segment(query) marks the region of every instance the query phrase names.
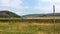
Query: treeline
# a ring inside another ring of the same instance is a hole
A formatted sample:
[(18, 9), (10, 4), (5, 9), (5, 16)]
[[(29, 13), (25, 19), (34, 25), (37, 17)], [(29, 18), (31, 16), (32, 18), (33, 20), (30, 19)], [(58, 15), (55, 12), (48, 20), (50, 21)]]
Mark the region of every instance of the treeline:
[[(39, 23), (54, 23), (54, 19), (7, 19), (5, 20), (0, 20), (0, 22), (23, 22), (21, 23), (25, 22), (34, 23), (34, 22)], [(56, 24), (57, 23), (60, 23), (60, 19), (55, 19)]]

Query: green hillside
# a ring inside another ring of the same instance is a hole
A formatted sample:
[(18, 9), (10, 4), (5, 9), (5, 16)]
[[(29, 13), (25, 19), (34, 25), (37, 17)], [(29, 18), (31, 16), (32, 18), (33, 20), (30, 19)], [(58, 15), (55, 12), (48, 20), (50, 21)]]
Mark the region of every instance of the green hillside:
[(14, 18), (19, 17), (21, 17), (16, 14), (10, 11), (4, 10), (5, 11), (0, 11), (0, 18), (7, 18), (16, 17)]
[[(48, 13), (50, 14), (32, 14), (24, 15), (21, 17), (44, 17), (49, 16), (53, 16), (53, 13)], [(60, 16), (60, 13), (55, 13), (55, 16)]]

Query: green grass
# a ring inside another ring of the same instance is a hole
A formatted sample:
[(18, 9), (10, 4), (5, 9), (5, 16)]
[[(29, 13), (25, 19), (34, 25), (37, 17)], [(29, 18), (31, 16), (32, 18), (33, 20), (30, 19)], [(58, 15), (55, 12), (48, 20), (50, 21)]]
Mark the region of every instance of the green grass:
[[(53, 23), (35, 23), (31, 22), (33, 23), (23, 22), (25, 23), (19, 22), (14, 23), (16, 22), (3, 22), (5, 23), (1, 22), (0, 23), (0, 34), (54, 34), (54, 25)], [(58, 34), (60, 34), (60, 23), (58, 24), (57, 22), (55, 26), (56, 26), (56, 30), (55, 28), (56, 32), (55, 33)]]

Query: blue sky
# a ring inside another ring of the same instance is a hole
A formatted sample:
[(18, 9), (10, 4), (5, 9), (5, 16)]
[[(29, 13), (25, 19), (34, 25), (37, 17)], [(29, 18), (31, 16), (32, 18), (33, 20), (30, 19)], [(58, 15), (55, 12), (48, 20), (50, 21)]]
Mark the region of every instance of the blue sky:
[(8, 10), (13, 12), (19, 15), (23, 15), (32, 14), (37, 14), (48, 13), (52, 13), (53, 11), (52, 12), (53, 7), (52, 9), (53, 3), (56, 7), (56, 13), (59, 13), (60, 11), (60, 0), (0, 0), (0, 11), (3, 10)]

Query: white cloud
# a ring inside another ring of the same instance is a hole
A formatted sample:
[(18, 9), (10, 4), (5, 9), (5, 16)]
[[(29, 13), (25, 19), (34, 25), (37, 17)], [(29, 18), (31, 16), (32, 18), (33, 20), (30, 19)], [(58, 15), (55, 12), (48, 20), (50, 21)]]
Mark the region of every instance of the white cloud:
[(53, 6), (37, 6), (39, 7), (35, 7), (35, 9), (42, 12), (43, 13), (51, 13), (53, 10)]
[[(53, 12), (53, 5), (51, 6), (46, 6), (40, 7), (42, 6), (35, 7), (36, 10), (42, 11), (42, 13), (49, 13)], [(56, 5), (55, 7), (56, 11), (54, 12), (59, 13), (60, 13), (60, 5)]]
[[(48, 13), (48, 12), (50, 13), (53, 12), (53, 4), (57, 5), (55, 6), (56, 12), (60, 13), (60, 0), (39, 0), (39, 2), (42, 2), (41, 5), (39, 4), (39, 6), (35, 7), (36, 10), (42, 11), (42, 13)], [(45, 6), (46, 3), (49, 3)], [(45, 3), (45, 4), (44, 3)], [(44, 4), (44, 5), (43, 4)], [(45, 12), (44, 12), (45, 11)]]
[(21, 8), (22, 6), (21, 5), (22, 1), (20, 0), (0, 0), (0, 4), (4, 5), (2, 6), (12, 7), (17, 8)]
[(55, 3), (60, 3), (60, 0), (41, 0), (42, 2), (46, 2)]
[(56, 5), (56, 7), (55, 8), (57, 13), (59, 13), (60, 11), (60, 5)]
[(24, 3), (20, 0), (1, 0), (1, 4), (4, 6), (12, 8), (15, 8), (16, 10), (27, 9), (30, 7), (26, 6), (22, 6), (22, 3)]

